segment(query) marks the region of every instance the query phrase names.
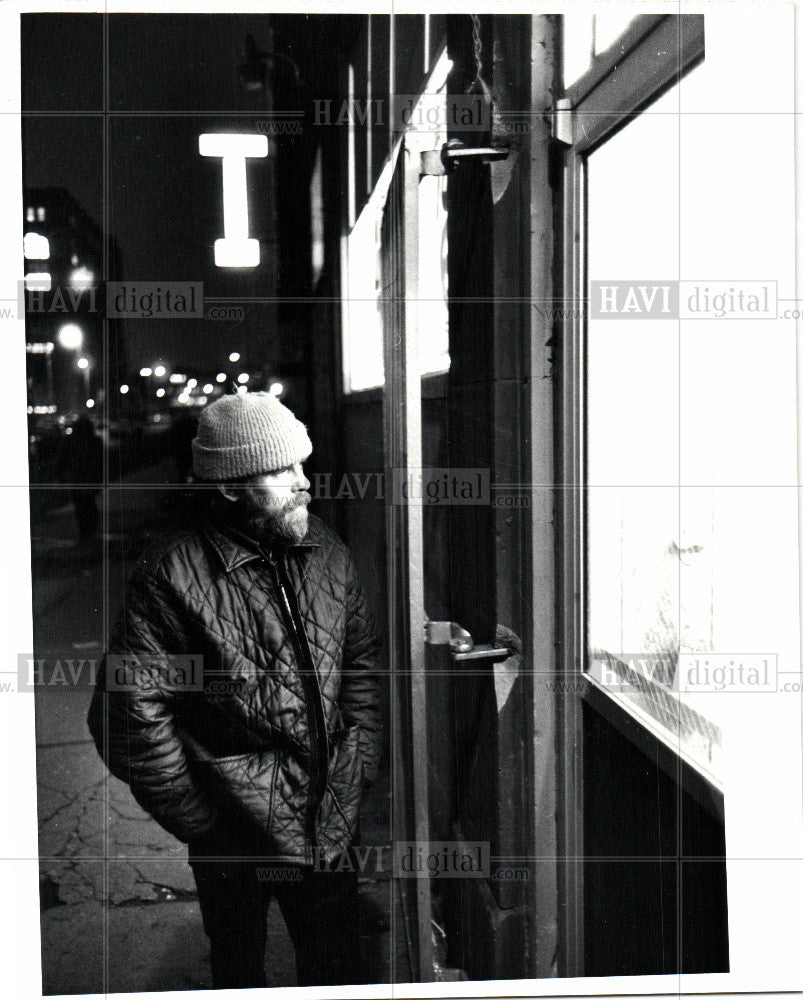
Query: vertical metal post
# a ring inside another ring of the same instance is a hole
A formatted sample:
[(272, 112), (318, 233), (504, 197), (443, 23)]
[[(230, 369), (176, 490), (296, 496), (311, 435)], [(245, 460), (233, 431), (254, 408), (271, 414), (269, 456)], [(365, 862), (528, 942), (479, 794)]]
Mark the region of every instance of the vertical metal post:
[(562, 332), (561, 381), (562, 460), (560, 471), (562, 480), (561, 533), (562, 545), (561, 580), (562, 628), (564, 634), (563, 657), (559, 666), (569, 683), (562, 696), (560, 756), (560, 853), (563, 859), (561, 878), (561, 975), (575, 977), (583, 976), (584, 955), (583, 858), (583, 764), (582, 699), (579, 685), (584, 658), (585, 630), (585, 554), (584, 531), (586, 499), (585, 486), (585, 405), (584, 390), (585, 354), (584, 278), (585, 270), (585, 195), (584, 158), (572, 149), (566, 153), (564, 173), (564, 241), (565, 253), (563, 299), (566, 309)]
[(531, 20), (529, 93), (533, 126), (529, 134), (527, 207), (529, 212), (527, 239), (530, 301), (529, 398), (531, 426), (528, 454), (532, 488), (530, 520), (531, 544), (528, 554), (532, 593), (531, 660), (528, 744), (531, 748), (532, 794), (530, 823), (533, 879), (529, 887), (531, 976), (540, 977), (555, 976), (555, 958), (558, 948), (560, 921), (559, 902), (560, 846), (558, 824), (560, 815), (558, 741), (560, 703), (550, 682), (557, 668), (562, 628), (557, 613), (557, 574), (559, 549), (555, 532), (557, 499), (554, 442), (559, 430), (556, 419), (554, 350), (556, 341), (556, 325), (551, 306), (555, 292), (555, 195), (552, 181), (554, 149), (545, 118), (551, 110), (557, 84), (558, 50), (557, 18), (553, 15), (534, 15)]
[(56, 401), (55, 384), (54, 377), (52, 351), (53, 349), (51, 344), (51, 350), (47, 351), (45, 356), (46, 360), (47, 389), (48, 403), (51, 406), (56, 406)]
[[(405, 505), (408, 573), (407, 599), (408, 603), (411, 719), (413, 754), (412, 792), (415, 841), (427, 844), (429, 840), (429, 800), (424, 593), (423, 512), (422, 498), (416, 490)], [(418, 314), (418, 241), (419, 237), (418, 194), (420, 175), (420, 154), (414, 141), (404, 145), (404, 280), (405, 318), (403, 335), (405, 415), (406, 470), (416, 477), (422, 468), (422, 422)], [(431, 980), (433, 965), (431, 926), (431, 890), (428, 875), (424, 872), (416, 881), (419, 976), (421, 981)]]

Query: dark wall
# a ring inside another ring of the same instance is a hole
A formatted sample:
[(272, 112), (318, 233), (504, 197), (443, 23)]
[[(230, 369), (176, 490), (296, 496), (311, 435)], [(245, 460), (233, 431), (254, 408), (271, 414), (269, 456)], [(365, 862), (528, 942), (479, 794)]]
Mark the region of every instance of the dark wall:
[(684, 788), (684, 772), (671, 777), (592, 708), (584, 704), (584, 741), (585, 933), (586, 975), (597, 976), (727, 972), (729, 968), (724, 824)]

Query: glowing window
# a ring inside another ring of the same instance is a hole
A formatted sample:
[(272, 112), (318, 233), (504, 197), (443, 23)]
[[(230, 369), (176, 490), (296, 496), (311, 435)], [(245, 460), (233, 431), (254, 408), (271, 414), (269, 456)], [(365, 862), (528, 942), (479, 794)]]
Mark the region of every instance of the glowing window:
[(24, 285), (27, 290), (36, 291), (50, 291), (52, 283), (51, 276), (48, 272), (29, 272), (24, 277)]
[(47, 260), (50, 256), (50, 247), (49, 240), (44, 236), (35, 232), (27, 232), (24, 237), (24, 255), (27, 259), (36, 260)]

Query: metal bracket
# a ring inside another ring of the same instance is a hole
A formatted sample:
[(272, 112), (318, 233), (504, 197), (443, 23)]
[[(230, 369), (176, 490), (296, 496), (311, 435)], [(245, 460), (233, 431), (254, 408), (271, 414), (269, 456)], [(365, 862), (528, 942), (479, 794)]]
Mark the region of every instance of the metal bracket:
[(434, 621), (427, 620), (424, 627), (425, 631), (425, 642), (429, 645), (448, 645), (453, 659), (458, 661), (490, 659), (495, 660), (507, 659), (511, 654), (509, 647), (493, 646), (486, 644), (475, 644), (471, 635), (468, 631), (454, 622)]
[(440, 149), (422, 151), (420, 171), (422, 176), (441, 176), (449, 173), (462, 161), (470, 158), (479, 157), (483, 163), (487, 163), (507, 159), (510, 151), (505, 147), (467, 147), (461, 140), (451, 139), (444, 144)]
[(552, 126), (553, 138), (567, 146), (574, 145), (574, 117), (571, 102), (568, 98), (561, 98), (556, 101), (552, 117)]

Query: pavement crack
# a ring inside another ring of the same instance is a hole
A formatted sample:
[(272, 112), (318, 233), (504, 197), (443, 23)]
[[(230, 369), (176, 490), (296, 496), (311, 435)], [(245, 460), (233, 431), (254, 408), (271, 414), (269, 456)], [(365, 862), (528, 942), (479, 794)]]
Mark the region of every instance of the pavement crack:
[(41, 816), (39, 818), (40, 827), (46, 824), (63, 812), (73, 806), (74, 806), (78, 798), (80, 798), (80, 792), (79, 794), (58, 806), (49, 813)]

